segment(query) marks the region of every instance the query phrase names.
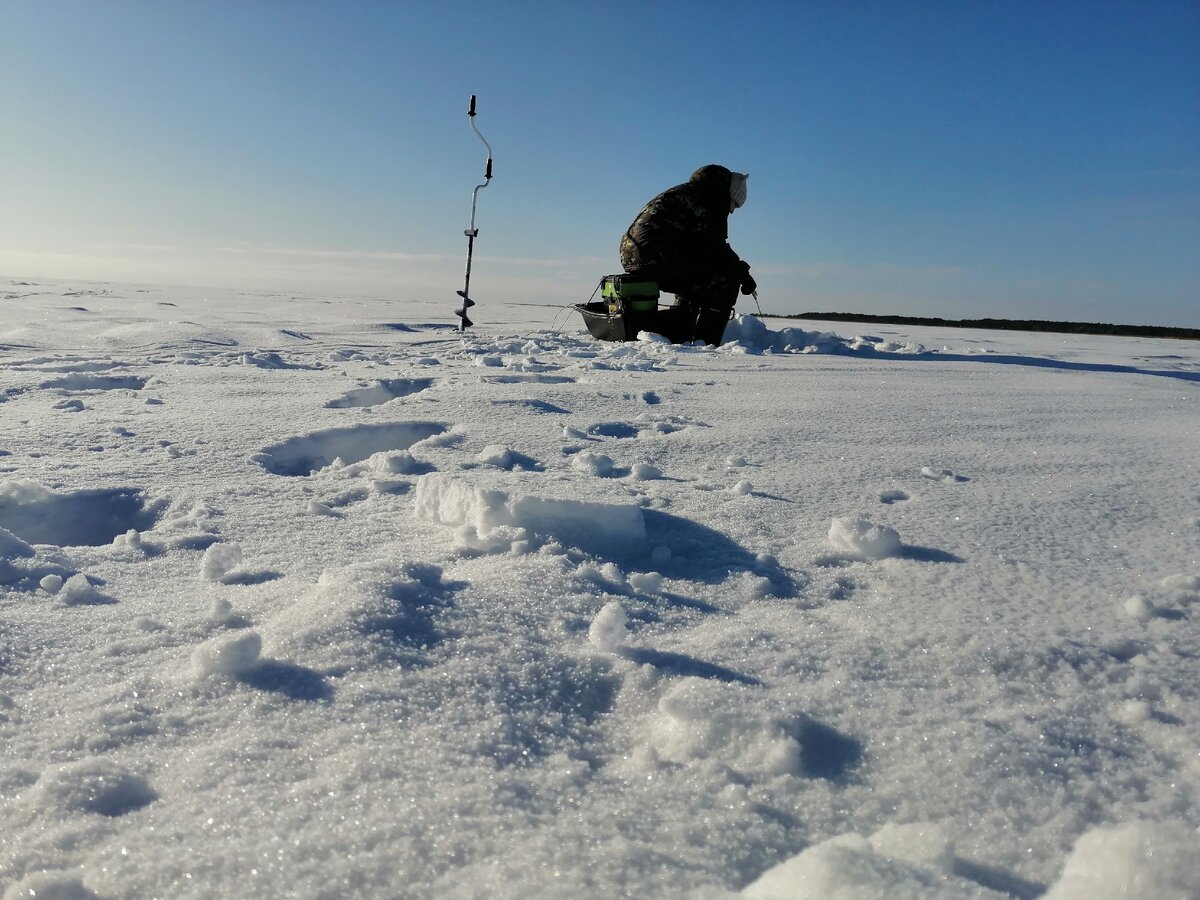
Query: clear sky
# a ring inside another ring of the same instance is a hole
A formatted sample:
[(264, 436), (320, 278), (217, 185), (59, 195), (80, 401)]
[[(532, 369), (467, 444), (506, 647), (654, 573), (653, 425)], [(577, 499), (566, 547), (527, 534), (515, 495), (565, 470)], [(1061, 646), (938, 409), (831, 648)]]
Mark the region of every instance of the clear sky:
[(461, 288), (471, 190), (482, 178), (485, 153), (467, 124), (467, 98), (479, 95), (477, 124), (495, 150), (495, 179), (479, 196), (472, 293), (484, 309), (489, 302), (579, 303), (617, 263), (618, 238), (645, 201), (711, 161), (750, 173), (748, 202), (730, 220), (731, 243), (755, 268), (763, 308), (770, 312), (845, 311), (962, 317), (988, 316), (1200, 326), (1200, 2), (651, 2), (404, 2), (0, 0), (0, 272), (6, 275), (303, 289), (447, 301)]

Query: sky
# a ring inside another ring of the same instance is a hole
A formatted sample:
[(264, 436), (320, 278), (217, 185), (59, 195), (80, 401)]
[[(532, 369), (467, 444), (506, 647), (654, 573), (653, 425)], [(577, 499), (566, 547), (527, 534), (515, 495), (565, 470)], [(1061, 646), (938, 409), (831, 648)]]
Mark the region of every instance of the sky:
[(15, 278), (71, 278), (315, 291), (454, 302), (463, 280), (472, 189), (482, 180), (486, 151), (469, 127), (468, 99), (478, 95), (476, 123), (494, 150), (494, 180), (479, 192), (471, 295), (482, 305), (495, 302), (574, 303), (586, 301), (602, 274), (619, 271), (618, 239), (646, 201), (708, 162), (750, 173), (748, 203), (730, 219), (730, 244), (753, 266), (766, 312), (834, 311), (971, 318), (984, 316), (1200, 327), (1200, 2), (508, 3), (418, 2), (176, 2), (3, 0), (0, 9), (0, 274)]

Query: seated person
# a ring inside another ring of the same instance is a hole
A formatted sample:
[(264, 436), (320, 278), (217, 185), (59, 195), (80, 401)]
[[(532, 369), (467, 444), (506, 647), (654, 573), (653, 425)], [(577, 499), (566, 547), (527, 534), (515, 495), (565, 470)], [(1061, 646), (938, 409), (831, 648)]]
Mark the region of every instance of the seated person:
[(749, 273), (750, 265), (739, 258), (728, 243), (728, 216), (746, 201), (748, 175), (734, 172), (720, 165), (706, 165), (695, 171), (687, 182), (668, 189), (648, 202), (621, 239), (620, 260), (625, 271), (658, 283), (661, 290), (675, 295), (678, 304), (696, 318), (691, 337), (712, 345), (719, 344), (733, 311), (739, 290), (746, 295), (756, 291), (756, 283)]

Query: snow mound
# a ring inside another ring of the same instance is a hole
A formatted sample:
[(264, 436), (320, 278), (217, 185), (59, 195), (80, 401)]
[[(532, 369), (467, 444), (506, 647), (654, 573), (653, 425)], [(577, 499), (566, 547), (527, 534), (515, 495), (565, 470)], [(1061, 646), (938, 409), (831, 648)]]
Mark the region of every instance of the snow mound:
[(430, 473), (418, 479), (415, 493), (414, 510), (418, 518), (450, 526), (470, 526), (483, 539), (499, 528), (523, 529), (542, 538), (550, 538), (588, 551), (605, 554), (623, 554), (641, 545), (646, 536), (644, 519), (640, 507), (623, 495), (615, 494), (622, 501), (611, 503), (577, 499), (568, 482), (541, 479), (537, 482), (540, 492), (552, 495), (542, 496), (526, 493), (520, 476), (492, 473), (481, 484), (456, 474)]
[(953, 846), (939, 830), (930, 826), (911, 825), (907, 826), (886, 826), (869, 839), (854, 833), (837, 836), (810, 847), (767, 871), (742, 891), (742, 896), (751, 900), (955, 900), (959, 898), (1001, 898), (1009, 896), (983, 888), (978, 884), (952, 875), (948, 870), (953, 858)]
[(865, 560), (878, 560), (897, 555), (903, 547), (899, 534), (892, 528), (875, 524), (859, 516), (832, 519), (828, 536), (829, 542), (838, 550)]
[(1200, 838), (1195, 830), (1180, 821), (1157, 822), (1138, 821), (1112, 827), (1095, 828), (1081, 835), (1067, 860), (1062, 875), (1044, 896), (1043, 900), (1122, 900), (1133, 897), (1155, 898), (1200, 897)]
[(55, 766), (45, 771), (31, 790), (29, 799), (39, 810), (56, 814), (75, 813), (91, 813), (109, 817), (117, 817), (144, 807), (158, 798), (156, 794), (145, 779), (112, 762), (101, 759), (85, 759), (79, 761)]
[(783, 722), (756, 709), (749, 696), (751, 690), (748, 686), (688, 676), (671, 687), (659, 700), (657, 717), (652, 727), (651, 742), (659, 757), (681, 763), (695, 763), (710, 760), (729, 766), (747, 775), (802, 775), (801, 747), (796, 738), (788, 733)]
[(734, 344), (740, 351), (755, 353), (767, 352), (843, 354), (868, 352), (882, 353), (920, 354), (928, 352), (924, 346), (914, 342), (898, 343), (861, 338), (847, 339), (830, 332), (807, 332), (800, 328), (790, 327), (775, 331), (769, 329), (758, 317), (751, 315), (737, 315), (731, 321), (724, 332), (723, 344)]
[(97, 895), (86, 887), (78, 876), (64, 871), (45, 871), (29, 875), (10, 887), (3, 895), (3, 900), (34, 900), (96, 900)]
[(436, 647), (447, 635), (439, 625), (440, 614), (448, 605), (453, 586), (443, 583), (440, 569), (434, 566), (375, 562), (323, 570), (314, 589), (262, 625), (272, 651), (324, 670), (355, 671), (412, 658), (414, 652)]

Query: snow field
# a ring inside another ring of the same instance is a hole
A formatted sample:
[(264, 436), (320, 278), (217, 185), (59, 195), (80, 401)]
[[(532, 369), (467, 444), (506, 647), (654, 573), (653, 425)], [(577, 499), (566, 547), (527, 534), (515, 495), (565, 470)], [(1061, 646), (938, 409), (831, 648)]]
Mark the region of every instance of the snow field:
[(720, 350), (643, 341), (609, 346), (519, 320), (460, 336), (435, 323), (441, 306), (332, 298), (202, 296), (178, 290), (105, 288), (67, 303), (55, 285), (12, 288), (0, 327), (0, 601), (7, 626), (0, 635), (0, 880), (8, 896), (437, 896), (1076, 897), (1196, 895), (1200, 724), (1197, 720), (1198, 493), (1178, 488), (1196, 473), (1195, 347), (1157, 342), (913, 330), (852, 338), (738, 319)]

